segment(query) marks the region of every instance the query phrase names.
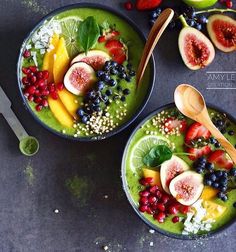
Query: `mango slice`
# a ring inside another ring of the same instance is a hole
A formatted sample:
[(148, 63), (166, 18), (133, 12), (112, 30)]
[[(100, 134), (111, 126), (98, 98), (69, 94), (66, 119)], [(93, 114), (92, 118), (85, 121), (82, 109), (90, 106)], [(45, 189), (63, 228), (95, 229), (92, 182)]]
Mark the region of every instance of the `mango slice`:
[(154, 181), (151, 185), (157, 185), (161, 188), (162, 188), (161, 184), (160, 173), (161, 172), (153, 170), (146, 168), (141, 169), (143, 170), (143, 175), (145, 178), (150, 177), (151, 177), (155, 180)]
[(63, 79), (65, 74), (68, 69), (68, 68), (70, 61), (70, 60), (66, 47), (65, 39), (62, 37), (61, 37), (58, 44), (55, 55), (54, 56), (54, 61), (53, 70), (54, 82), (56, 83), (63, 82)]
[(64, 88), (62, 91), (58, 91), (58, 94), (60, 99), (64, 105), (67, 111), (75, 118), (77, 118), (76, 113), (76, 112), (79, 107), (79, 103), (75, 103), (75, 100), (77, 100), (77, 97)]
[(216, 219), (220, 217), (222, 215), (223, 215), (226, 209), (226, 207), (219, 204), (215, 203), (211, 201), (204, 200), (202, 204), (204, 208), (205, 208), (207, 212), (205, 218), (204, 216), (204, 220), (212, 219)]
[(51, 39), (50, 46), (51, 46), (54, 48), (47, 52), (46, 52), (45, 56), (44, 56), (42, 69), (45, 70), (47, 70), (49, 73), (49, 82), (53, 82), (54, 80), (53, 75), (54, 57), (54, 56), (56, 52), (59, 40), (59, 36), (58, 34), (54, 34)]
[(200, 198), (204, 200), (208, 200), (211, 199), (217, 195), (218, 191), (218, 190), (213, 188), (209, 186), (204, 186), (204, 188)]
[(60, 100), (60, 99), (55, 100), (50, 97), (48, 97), (48, 100), (49, 106), (52, 112), (55, 117), (59, 122), (62, 125), (66, 127), (73, 127), (73, 120), (71, 116), (66, 109), (63, 104)]

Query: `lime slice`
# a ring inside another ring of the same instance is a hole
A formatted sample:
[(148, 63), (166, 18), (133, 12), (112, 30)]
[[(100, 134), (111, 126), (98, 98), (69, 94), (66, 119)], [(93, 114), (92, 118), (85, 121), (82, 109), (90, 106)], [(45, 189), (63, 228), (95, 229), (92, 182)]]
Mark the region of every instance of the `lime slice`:
[(81, 20), (83, 20), (78, 17), (73, 16), (71, 17), (67, 17), (60, 20), (59, 19), (62, 31), (62, 34), (60, 34), (64, 37), (66, 44), (66, 46), (69, 56), (72, 57), (76, 56), (79, 52), (80, 48), (77, 40), (78, 32), (78, 27)]
[(138, 141), (133, 148), (131, 153), (130, 162), (131, 168), (134, 172), (136, 169), (140, 169), (146, 165), (143, 162), (143, 158), (154, 146), (159, 145), (170, 145), (170, 141), (164, 137), (160, 136), (156, 136), (150, 135), (152, 136), (145, 136)]
[(196, 8), (200, 9), (207, 8), (214, 5), (218, 0), (183, 0), (183, 2), (184, 2), (188, 5), (193, 7)]

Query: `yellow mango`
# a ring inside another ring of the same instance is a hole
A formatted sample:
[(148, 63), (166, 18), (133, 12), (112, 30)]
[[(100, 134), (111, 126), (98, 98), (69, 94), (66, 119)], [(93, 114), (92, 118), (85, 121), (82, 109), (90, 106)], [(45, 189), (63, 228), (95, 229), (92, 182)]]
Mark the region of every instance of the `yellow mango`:
[(150, 177), (151, 177), (155, 180), (154, 181), (151, 185), (157, 185), (161, 188), (162, 188), (161, 183), (160, 176), (160, 172), (158, 171), (153, 170), (146, 168), (141, 169), (143, 170), (143, 175), (145, 178)]
[(211, 201), (204, 200), (202, 204), (203, 206), (206, 210), (206, 216), (205, 214), (204, 220), (212, 219), (216, 219), (220, 217), (222, 215), (223, 215), (226, 209), (226, 207), (219, 204), (215, 203)]
[(46, 52), (45, 56), (44, 56), (42, 69), (45, 70), (47, 70), (49, 73), (49, 82), (53, 82), (54, 81), (53, 74), (54, 59), (54, 55), (56, 52), (56, 51), (58, 44), (59, 40), (59, 36), (58, 34), (54, 34), (51, 39), (50, 44), (50, 45), (54, 48), (47, 52)]
[(217, 195), (218, 191), (218, 190), (213, 188), (209, 186), (204, 186), (204, 188), (200, 198), (204, 200), (208, 200), (211, 199)]
[(55, 117), (59, 122), (62, 125), (66, 127), (73, 127), (73, 120), (71, 116), (66, 109), (60, 99), (55, 100), (50, 97), (48, 97), (48, 100), (49, 106), (52, 112)]
[(56, 83), (63, 82), (63, 79), (65, 74), (68, 69), (69, 63), (70, 63), (70, 59), (66, 48), (66, 44), (64, 39), (65, 38), (61, 37), (58, 44), (55, 55), (54, 56), (54, 61), (53, 70), (54, 82)]
[(77, 97), (64, 88), (62, 91), (58, 91), (58, 95), (59, 95), (61, 101), (65, 107), (68, 112), (75, 118), (77, 117), (76, 114), (76, 112), (79, 106), (79, 103), (76, 103), (75, 100), (77, 100)]

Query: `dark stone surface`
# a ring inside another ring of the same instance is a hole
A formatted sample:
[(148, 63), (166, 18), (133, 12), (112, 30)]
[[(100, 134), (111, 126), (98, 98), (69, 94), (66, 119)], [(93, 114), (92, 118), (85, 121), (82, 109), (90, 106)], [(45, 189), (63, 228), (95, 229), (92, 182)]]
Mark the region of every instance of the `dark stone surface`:
[[(235, 54), (224, 54), (217, 51), (216, 58), (213, 64), (206, 70), (201, 70), (196, 72), (190, 71), (183, 65), (177, 49), (177, 32), (166, 33), (161, 40), (155, 51), (157, 77), (154, 91), (151, 100), (138, 120), (124, 132), (110, 139), (95, 143), (84, 143), (70, 142), (53, 135), (36, 123), (27, 111), (23, 108), (16, 81), (16, 60), (21, 43), (26, 35), (43, 16), (55, 8), (75, 2), (71, 1), (1, 0), (0, 17), (0, 46), (1, 50), (0, 65), (0, 83), (12, 101), (14, 110), (29, 133), (39, 138), (41, 150), (34, 158), (26, 158), (19, 153), (17, 140), (5, 121), (1, 117), (0, 139), (0, 251), (8, 252), (47, 251), (99, 251), (103, 245), (108, 245), (110, 251), (216, 251), (234, 251), (236, 246), (235, 234), (236, 230), (236, 225), (232, 226), (227, 230), (212, 238), (195, 241), (187, 241), (175, 240), (156, 233), (152, 234), (148, 233), (149, 228), (137, 217), (127, 201), (122, 189), (122, 184), (120, 178), (120, 166), (122, 154), (125, 144), (132, 130), (138, 122), (151, 111), (161, 105), (171, 102), (173, 98), (173, 91), (179, 83), (187, 82), (195, 85), (204, 93), (206, 100), (223, 108), (236, 117), (235, 106), (236, 90), (206, 90), (209, 81), (205, 71), (235, 71)], [(76, 176), (84, 180), (83, 197), (79, 195), (79, 199), (71, 195), (66, 186), (66, 181)], [(147, 33), (149, 28), (146, 21), (147, 13), (125, 12)], [(121, 10), (119, 1), (112, 1), (104, 0), (88, 2), (100, 2)], [(33, 177), (29, 175), (31, 171), (28, 165), (32, 167)], [(59, 214), (54, 213), (54, 209), (59, 209)], [(154, 248), (148, 244), (153, 241)], [(107, 200), (103, 195), (108, 195)]]

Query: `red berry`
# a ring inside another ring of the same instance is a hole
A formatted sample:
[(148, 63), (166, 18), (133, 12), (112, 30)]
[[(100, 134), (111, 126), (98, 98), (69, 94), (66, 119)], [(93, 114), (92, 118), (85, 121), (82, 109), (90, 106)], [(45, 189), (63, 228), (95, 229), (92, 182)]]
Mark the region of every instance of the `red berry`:
[(44, 72), (40, 71), (36, 73), (37, 79), (42, 79), (43, 77), (43, 73)]
[(36, 90), (35, 86), (30, 86), (27, 90), (27, 92), (31, 95), (33, 95), (34, 94)]
[(173, 205), (168, 208), (168, 212), (171, 214), (177, 214), (178, 212), (178, 210), (176, 206), (174, 205)]
[(139, 201), (140, 205), (147, 205), (149, 202), (148, 198), (146, 197), (141, 197)]
[(41, 103), (42, 106), (44, 107), (48, 107), (48, 101), (45, 99), (43, 99)]
[(146, 190), (143, 191), (140, 191), (139, 194), (141, 197), (148, 197), (150, 194), (151, 193)]
[(52, 99), (57, 100), (58, 99), (58, 95), (57, 92), (53, 91), (55, 92), (50, 92), (50, 97), (51, 95)]
[(154, 179), (152, 177), (149, 177), (145, 178), (145, 181), (147, 185), (149, 185), (154, 182)]
[(36, 76), (31, 76), (30, 81), (33, 85), (37, 80)]
[(146, 212), (148, 208), (146, 205), (143, 205), (139, 207), (139, 211), (142, 212)]
[(29, 58), (31, 56), (31, 52), (30, 51), (26, 49), (23, 54), (24, 59), (25, 58)]
[(46, 80), (49, 78), (49, 72), (47, 70), (43, 70), (45, 71), (42, 71), (43, 79)]
[(156, 191), (156, 193), (155, 194), (158, 199), (161, 199), (162, 195), (163, 195), (161, 191)]
[(160, 212), (158, 213), (153, 215), (154, 219), (158, 221), (159, 223), (163, 223), (166, 216), (164, 212)]
[(190, 212), (191, 208), (190, 206), (181, 206), (180, 210), (182, 214), (188, 214), (186, 213)]
[(155, 186), (151, 186), (149, 190), (151, 193), (155, 194), (157, 190), (158, 192), (159, 188), (157, 185), (153, 185)]
[(22, 67), (22, 71), (24, 74), (28, 74), (30, 71), (28, 68), (24, 67)]
[(124, 8), (129, 11), (133, 9), (133, 3), (130, 1), (128, 1), (124, 3)]
[(26, 76), (22, 78), (22, 83), (25, 85), (29, 84), (29, 81), (27, 77)]
[(98, 42), (101, 43), (105, 42), (106, 41), (106, 37), (105, 36), (101, 36), (98, 38)]
[(48, 90), (43, 90), (41, 94), (44, 96), (48, 96), (50, 94)]
[(40, 104), (42, 102), (42, 98), (38, 97), (35, 97), (34, 100), (35, 103)]
[(153, 215), (154, 213), (153, 209), (151, 207), (147, 206), (147, 208), (146, 212), (149, 214)]
[(226, 5), (227, 8), (232, 8), (233, 6), (233, 2), (230, 0), (226, 0), (225, 4), (226, 2)]
[(165, 211), (165, 207), (164, 204), (160, 203), (156, 203), (156, 207), (159, 211), (164, 212)]
[(42, 79), (41, 79), (37, 81), (38, 87), (41, 87), (45, 86), (45, 81)]
[(64, 84), (62, 83), (58, 83), (57, 85), (57, 89), (60, 91), (62, 91), (64, 88)]
[(29, 101), (32, 102), (34, 101), (34, 96), (33, 95), (29, 95), (28, 98)]
[(179, 222), (179, 217), (178, 216), (174, 216), (172, 219), (172, 222), (175, 223)]
[(26, 89), (25, 91), (24, 89), (23, 93), (26, 98), (28, 98), (29, 94)]
[(36, 88), (34, 95), (38, 97), (41, 95), (40, 91), (37, 89)]
[(39, 111), (38, 112), (42, 110), (43, 106), (42, 108), (42, 105), (38, 104), (39, 105), (36, 105), (35, 109), (37, 110), (35, 111)]
[(151, 204), (155, 203), (157, 200), (158, 199), (154, 196), (149, 196), (148, 198), (148, 202)]
[(165, 194), (163, 194), (161, 198), (161, 202), (164, 204), (166, 204), (170, 199), (169, 195)]
[(38, 70), (36, 66), (30, 66), (29, 68), (31, 72), (36, 73)]

